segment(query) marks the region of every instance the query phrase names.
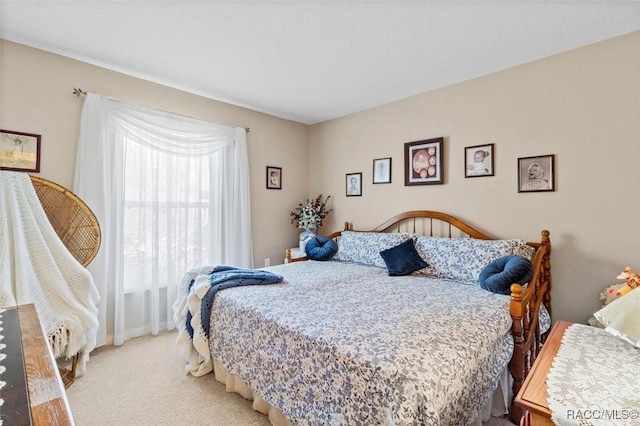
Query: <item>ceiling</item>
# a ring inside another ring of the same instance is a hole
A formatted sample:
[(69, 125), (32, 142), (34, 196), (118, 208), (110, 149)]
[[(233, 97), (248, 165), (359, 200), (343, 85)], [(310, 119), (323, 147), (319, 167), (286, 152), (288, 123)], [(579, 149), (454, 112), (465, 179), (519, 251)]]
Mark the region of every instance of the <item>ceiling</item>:
[(362, 1), (332, 0), (300, 1), (108, 0), (0, 0), (0, 37), (193, 93), (307, 124), (313, 124), (384, 104), (640, 29), (640, 1), (471, 1)]

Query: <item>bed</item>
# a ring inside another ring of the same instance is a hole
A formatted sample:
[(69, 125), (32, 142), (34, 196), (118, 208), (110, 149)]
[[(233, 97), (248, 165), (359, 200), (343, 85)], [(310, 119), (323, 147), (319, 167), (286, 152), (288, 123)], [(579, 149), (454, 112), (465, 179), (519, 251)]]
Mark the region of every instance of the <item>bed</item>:
[[(335, 261), (321, 262), (300, 258), (265, 270), (283, 276), (285, 281), (277, 284), (231, 288), (217, 293), (211, 307), (207, 348), (200, 347), (199, 363), (209, 357), (217, 379), (225, 383), (228, 389), (254, 400), (254, 408), (268, 414), (272, 424), (395, 424), (477, 424), (498, 388), (508, 401), (510, 418), (518, 423), (521, 412), (511, 403), (545, 341), (550, 321), (550, 259), (551, 245), (548, 231), (542, 231), (540, 242), (494, 239), (452, 216), (434, 211), (411, 211), (399, 214), (369, 232), (354, 232), (346, 223), (344, 230), (330, 235), (340, 247)], [(494, 294), (464, 280), (465, 274), (475, 274), (480, 264), (513, 250), (516, 246), (532, 259), (533, 274), (526, 285), (512, 284), (510, 295)], [(417, 251), (430, 263), (449, 262), (455, 266), (455, 280), (438, 270), (404, 276), (390, 276), (374, 257), (378, 251), (397, 243), (398, 239), (414, 238)], [(439, 259), (429, 255), (435, 244), (447, 253)], [(184, 279), (208, 273), (203, 268)], [(348, 257), (355, 246), (360, 258)], [(505, 392), (504, 384), (512, 382), (512, 392)]]

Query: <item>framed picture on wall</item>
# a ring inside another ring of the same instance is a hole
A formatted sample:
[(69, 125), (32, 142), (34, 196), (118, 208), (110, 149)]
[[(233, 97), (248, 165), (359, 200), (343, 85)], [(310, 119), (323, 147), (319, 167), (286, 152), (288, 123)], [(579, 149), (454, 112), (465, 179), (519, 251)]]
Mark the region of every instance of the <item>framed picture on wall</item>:
[(485, 145), (480, 145), (465, 147), (465, 178), (489, 176), (494, 176), (494, 144), (487, 144)]
[(440, 184), (444, 184), (443, 161), (443, 156), (442, 152), (443, 146), (443, 137), (406, 143), (404, 144), (405, 152), (405, 186), (419, 185)]
[(380, 184), (391, 183), (391, 163), (392, 159), (390, 157), (388, 158), (373, 159), (373, 184)]
[(358, 173), (350, 173), (346, 174), (346, 197), (355, 196), (362, 196), (362, 173), (360, 172)]
[(41, 135), (7, 130), (0, 130), (0, 169), (27, 172), (40, 172), (40, 153)]
[(532, 192), (555, 191), (555, 154), (538, 156), (518, 158), (518, 192)]
[(266, 168), (266, 189), (282, 189), (282, 168), (278, 167), (268, 166)]

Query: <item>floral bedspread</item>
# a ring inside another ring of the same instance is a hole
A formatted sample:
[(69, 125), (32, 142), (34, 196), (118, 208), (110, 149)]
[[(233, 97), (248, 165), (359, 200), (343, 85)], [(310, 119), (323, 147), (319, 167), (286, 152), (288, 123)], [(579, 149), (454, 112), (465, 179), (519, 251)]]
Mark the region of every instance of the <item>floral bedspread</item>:
[(510, 334), (509, 296), (494, 294), (475, 286), (421, 276), (388, 277), (385, 269), (346, 263), (305, 261), (265, 268), (284, 277), (283, 283), (266, 286), (240, 287), (222, 291), (216, 297), (212, 311), (210, 347), (213, 356), (270, 404), (278, 408), (296, 425), (464, 425), (475, 419), (497, 385), (497, 379), (511, 358), (514, 343)]

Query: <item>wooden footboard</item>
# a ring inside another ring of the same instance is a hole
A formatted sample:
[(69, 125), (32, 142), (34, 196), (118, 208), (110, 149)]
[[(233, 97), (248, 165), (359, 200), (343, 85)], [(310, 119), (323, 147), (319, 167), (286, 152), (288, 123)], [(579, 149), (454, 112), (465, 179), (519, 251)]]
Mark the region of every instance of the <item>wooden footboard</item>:
[[(543, 345), (550, 330), (541, 334), (539, 319), (540, 307), (542, 303), (551, 316), (550, 292), (551, 288), (550, 255), (551, 249), (550, 235), (549, 231), (543, 230), (541, 244), (528, 243), (537, 249), (533, 262), (534, 270), (532, 278), (524, 291), (520, 284), (512, 284), (511, 290), (510, 313), (512, 317), (512, 332), (514, 339), (514, 354), (509, 364), (509, 368), (513, 378), (513, 396), (515, 397), (520, 389)], [(514, 404), (512, 399), (510, 409), (510, 416), (512, 421), (519, 425), (522, 410)]]

